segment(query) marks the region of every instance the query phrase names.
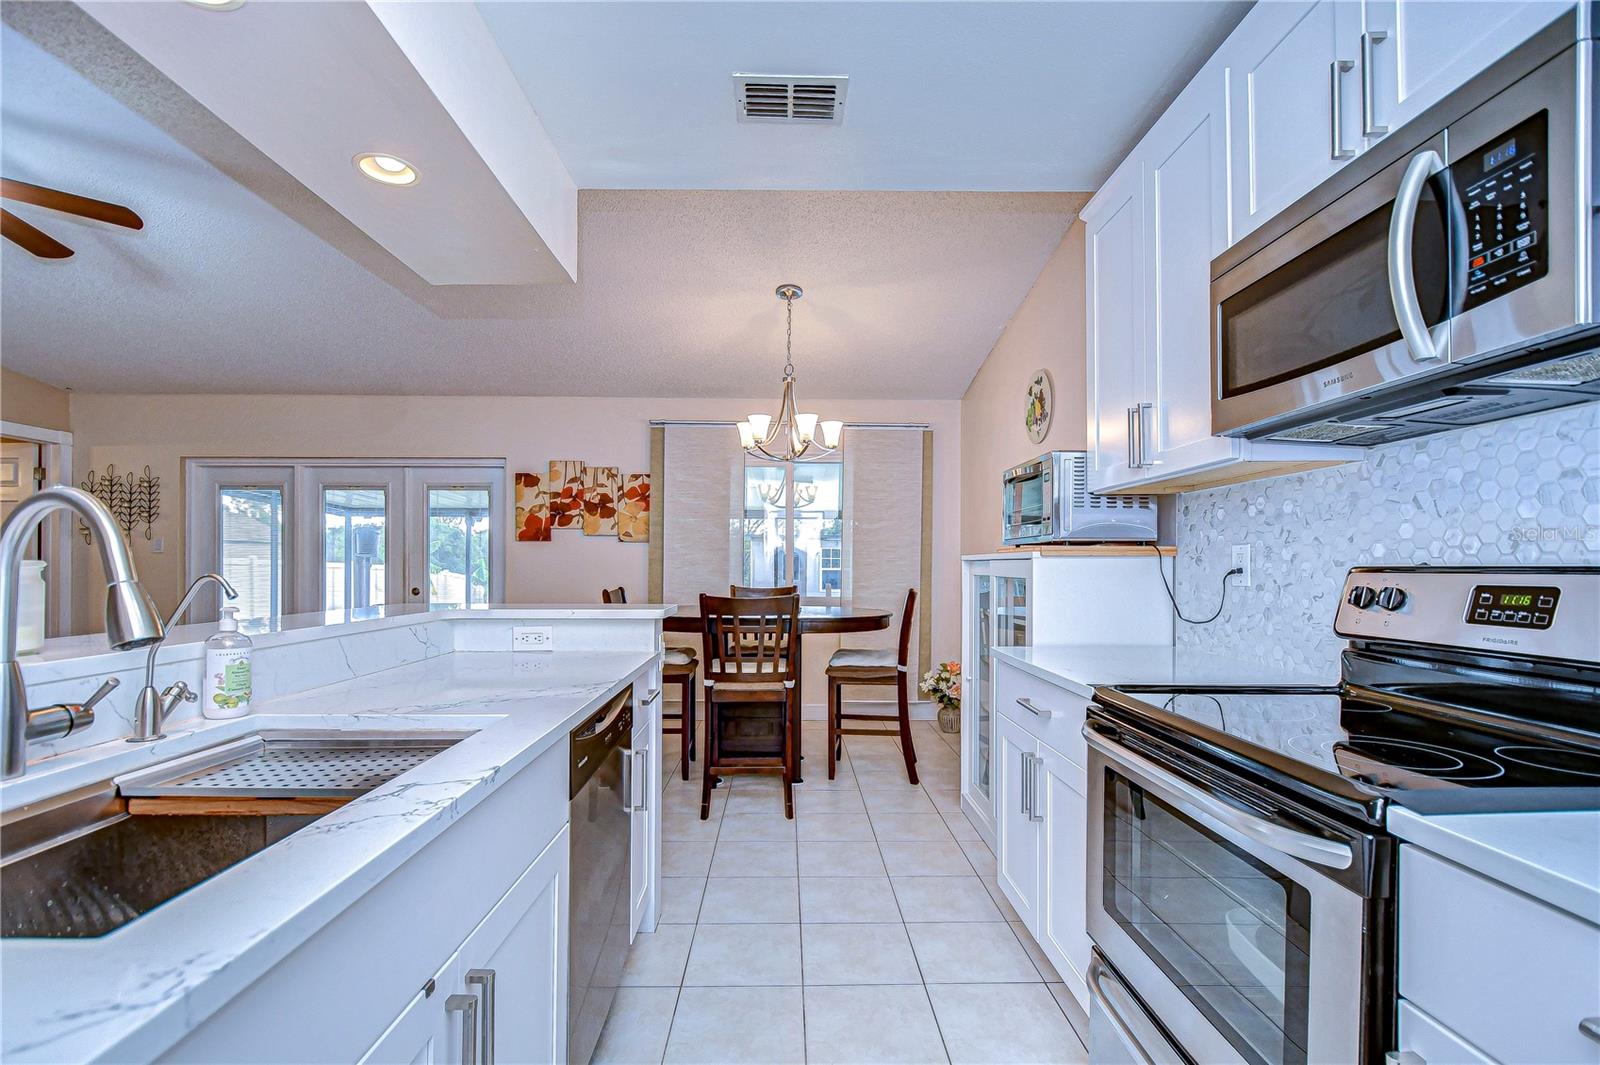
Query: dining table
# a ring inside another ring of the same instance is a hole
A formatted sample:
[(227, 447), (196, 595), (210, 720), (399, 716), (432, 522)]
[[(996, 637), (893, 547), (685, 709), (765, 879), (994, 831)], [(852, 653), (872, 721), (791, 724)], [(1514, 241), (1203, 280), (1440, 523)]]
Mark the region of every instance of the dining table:
[[(795, 642), (795, 674), (803, 679), (803, 662), (804, 636), (823, 634), (843, 634), (885, 630), (889, 627), (893, 611), (844, 604), (819, 604), (800, 606), (798, 626), (801, 639)], [(664, 631), (676, 633), (704, 633), (704, 624), (697, 607), (684, 607), (663, 621)], [(802, 783), (801, 762), (803, 758), (800, 714), (796, 712), (790, 722), (792, 749), (794, 753), (793, 783)]]

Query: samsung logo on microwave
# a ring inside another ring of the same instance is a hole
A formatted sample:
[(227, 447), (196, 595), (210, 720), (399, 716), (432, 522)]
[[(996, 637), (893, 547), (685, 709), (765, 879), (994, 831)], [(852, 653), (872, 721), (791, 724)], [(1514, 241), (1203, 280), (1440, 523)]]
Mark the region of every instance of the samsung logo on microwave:
[(1356, 375), (1353, 370), (1345, 373), (1322, 381), (1321, 388), (1329, 388), (1350, 380)]

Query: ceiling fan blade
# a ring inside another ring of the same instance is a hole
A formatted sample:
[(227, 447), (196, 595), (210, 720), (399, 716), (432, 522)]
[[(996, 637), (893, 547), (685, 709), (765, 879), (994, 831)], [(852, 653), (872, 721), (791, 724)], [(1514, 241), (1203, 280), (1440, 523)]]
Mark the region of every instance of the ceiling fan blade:
[(140, 216), (125, 206), (115, 204), (11, 179), (0, 178), (0, 198), (11, 199), (135, 230), (141, 230), (144, 224)]
[(11, 241), (37, 257), (49, 259), (62, 259), (70, 257), (74, 254), (72, 250), (8, 211), (0, 208), (0, 237)]

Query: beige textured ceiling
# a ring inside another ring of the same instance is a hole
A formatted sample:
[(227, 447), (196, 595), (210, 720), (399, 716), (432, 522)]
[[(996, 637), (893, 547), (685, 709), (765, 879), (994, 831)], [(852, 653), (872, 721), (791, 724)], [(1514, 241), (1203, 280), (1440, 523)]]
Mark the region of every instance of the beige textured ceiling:
[(1087, 197), (1080, 193), (680, 191), (588, 191), (580, 195), (578, 283), (546, 286), (435, 288), (426, 284), (69, 5), (7, 5), (3, 35), (3, 146), (5, 175), (128, 204), (146, 218), (140, 234), (52, 217), (49, 230), (79, 252), (63, 263), (41, 263), (7, 243), (0, 252), (0, 357), (9, 368), (79, 390), (115, 392), (744, 396), (771, 393), (782, 362), (783, 315), (772, 287), (791, 280), (807, 290), (795, 311), (796, 356), (804, 396), (958, 398)]

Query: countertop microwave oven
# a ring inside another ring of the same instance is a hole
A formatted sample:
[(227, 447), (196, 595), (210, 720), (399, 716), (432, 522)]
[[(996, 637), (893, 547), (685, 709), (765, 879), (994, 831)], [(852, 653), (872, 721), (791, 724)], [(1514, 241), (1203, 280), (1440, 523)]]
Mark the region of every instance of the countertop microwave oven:
[(1379, 444), (1600, 398), (1600, 330), (1596, 293), (1597, 195), (1593, 40), (1580, 38), (1576, 11), (1559, 20), (1358, 158), (1313, 192), (1212, 262), (1213, 430), (1219, 434), (1276, 440)]
[(1093, 496), (1088, 490), (1087, 453), (1080, 451), (1052, 451), (1007, 470), (1003, 475), (1002, 542), (1007, 545), (1120, 541), (1153, 542), (1157, 537), (1157, 509), (1152, 496)]

